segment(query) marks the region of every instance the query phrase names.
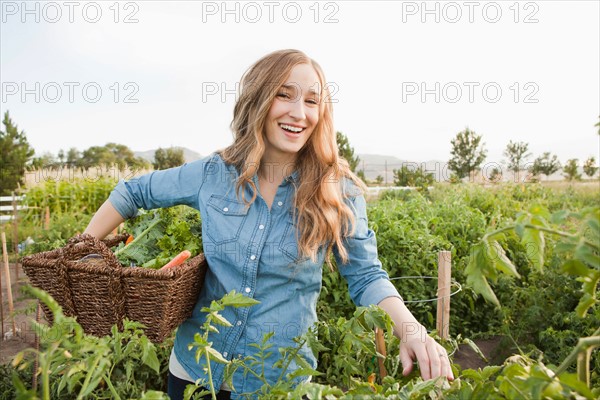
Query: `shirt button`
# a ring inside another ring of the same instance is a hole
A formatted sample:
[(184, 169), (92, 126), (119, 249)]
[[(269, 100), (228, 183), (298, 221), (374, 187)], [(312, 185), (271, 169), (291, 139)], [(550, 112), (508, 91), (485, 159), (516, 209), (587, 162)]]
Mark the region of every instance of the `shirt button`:
[(224, 352), (223, 355), (225, 357), (229, 356), (228, 355), (228, 352)]
[(278, 201), (277, 205), (278, 203), (278, 206), (282, 206), (283, 204), (283, 202), (282, 201)]
[(223, 210), (224, 212), (228, 212), (228, 207), (224, 207)]
[(260, 225), (259, 226), (260, 231), (261, 230), (264, 229), (264, 225), (262, 224)]
[(250, 287), (246, 287), (245, 290), (246, 293), (250, 293), (251, 292), (251, 288)]
[(241, 321), (237, 321), (236, 324), (238, 326), (239, 326), (243, 323)]
[(253, 260), (257, 259), (256, 258), (256, 256), (255, 255), (251, 255), (250, 259)]

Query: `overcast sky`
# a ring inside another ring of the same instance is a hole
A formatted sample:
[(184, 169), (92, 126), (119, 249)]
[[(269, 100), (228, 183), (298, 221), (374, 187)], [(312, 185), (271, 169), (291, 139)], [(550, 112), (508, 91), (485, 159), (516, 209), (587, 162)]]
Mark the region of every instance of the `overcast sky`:
[(500, 161), (508, 140), (528, 142), (535, 157), (545, 151), (555, 152), (563, 163), (569, 158), (599, 157), (600, 143), (596, 125), (600, 111), (599, 1), (395, 2), (391, 1), (203, 2), (195, 1), (71, 2), (1, 1), (0, 55), (1, 112), (8, 111), (38, 153), (119, 142), (139, 151), (171, 146), (184, 146), (205, 155), (232, 142), (229, 126), (236, 97), (234, 90), (243, 72), (258, 58), (276, 49), (299, 48), (322, 65), (333, 93), (335, 127), (348, 136), (357, 153), (384, 154), (415, 161), (449, 159), (450, 140), (467, 126), (485, 138), (489, 161)]

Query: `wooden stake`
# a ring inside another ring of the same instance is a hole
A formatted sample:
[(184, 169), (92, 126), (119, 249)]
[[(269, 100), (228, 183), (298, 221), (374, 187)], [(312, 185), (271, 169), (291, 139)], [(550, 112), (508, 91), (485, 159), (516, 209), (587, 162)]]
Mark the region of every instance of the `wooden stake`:
[(13, 249), (15, 256), (15, 280), (18, 285), (19, 279), (19, 262), (18, 239), (18, 209), (17, 204), (16, 197), (14, 192), (12, 192), (13, 219)]
[(438, 254), (438, 281), (437, 304), (437, 313), (436, 326), (439, 336), (444, 340), (449, 339), (450, 307), (451, 265), (451, 251), (440, 251)]
[(7, 296), (8, 298), (9, 312), (12, 324), (13, 332), (13, 336), (17, 335), (15, 319), (14, 318), (14, 308), (13, 303), (11, 283), (9, 266), (5, 232), (2, 232), (1, 235), (2, 247), (4, 268), (6, 280)]
[(50, 211), (48, 206), (46, 206), (45, 211), (44, 228), (45, 230), (49, 230), (50, 226)]
[[(385, 342), (383, 332), (380, 328), (375, 328), (375, 335), (376, 351), (384, 356), (387, 356)], [(378, 357), (379, 374), (381, 379), (387, 376), (387, 371), (384, 365), (384, 359)]]

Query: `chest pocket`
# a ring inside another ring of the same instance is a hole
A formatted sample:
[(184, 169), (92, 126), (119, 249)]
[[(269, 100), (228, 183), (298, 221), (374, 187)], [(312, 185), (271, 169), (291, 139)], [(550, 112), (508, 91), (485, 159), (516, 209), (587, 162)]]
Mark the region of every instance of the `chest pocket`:
[(279, 249), (290, 262), (302, 261), (308, 259), (308, 257), (304, 257), (303, 260), (299, 260), (299, 251), (298, 247), (299, 231), (297, 234), (297, 225), (293, 219), (293, 215), (291, 211), (288, 214), (288, 219), (286, 223), (285, 229), (279, 244)]
[(207, 203), (207, 214), (206, 222), (207, 226), (206, 233), (215, 244), (219, 244), (229, 242), (236, 241), (239, 237), (245, 221), (246, 217), (248, 211), (244, 203), (237, 200), (212, 194)]

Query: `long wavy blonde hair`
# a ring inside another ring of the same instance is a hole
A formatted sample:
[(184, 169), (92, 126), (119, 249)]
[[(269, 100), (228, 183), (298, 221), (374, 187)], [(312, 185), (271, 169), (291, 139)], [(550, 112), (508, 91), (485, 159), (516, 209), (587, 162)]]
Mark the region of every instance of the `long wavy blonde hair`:
[[(231, 128), (234, 135), (234, 143), (218, 152), (225, 162), (234, 165), (240, 174), (236, 184), (236, 191), (247, 205), (255, 201), (257, 190), (252, 178), (259, 170), (265, 147), (266, 134), (265, 125), (270, 108), (281, 86), (286, 82), (294, 66), (301, 64), (311, 65), (317, 73), (322, 91), (319, 106), (319, 117), (318, 122), (307, 142), (298, 153), (294, 169), (298, 170), (299, 183), (296, 187), (293, 210), (298, 214), (298, 245), (300, 257), (309, 257), (315, 263), (319, 248), (326, 245), (326, 260), (329, 268), (333, 269), (330, 256), (336, 244), (343, 263), (348, 262), (348, 255), (343, 243), (343, 237), (353, 233), (355, 225), (354, 213), (344, 201), (344, 194), (342, 190), (342, 180), (349, 177), (364, 194), (366, 186), (350, 169), (347, 161), (339, 157), (335, 131), (333, 124), (333, 112), (331, 100), (324, 74), (319, 64), (300, 51), (292, 49), (274, 51), (258, 60), (243, 74), (238, 98), (235, 105)], [(246, 201), (243, 188), (245, 184), (251, 185), (253, 197)]]

